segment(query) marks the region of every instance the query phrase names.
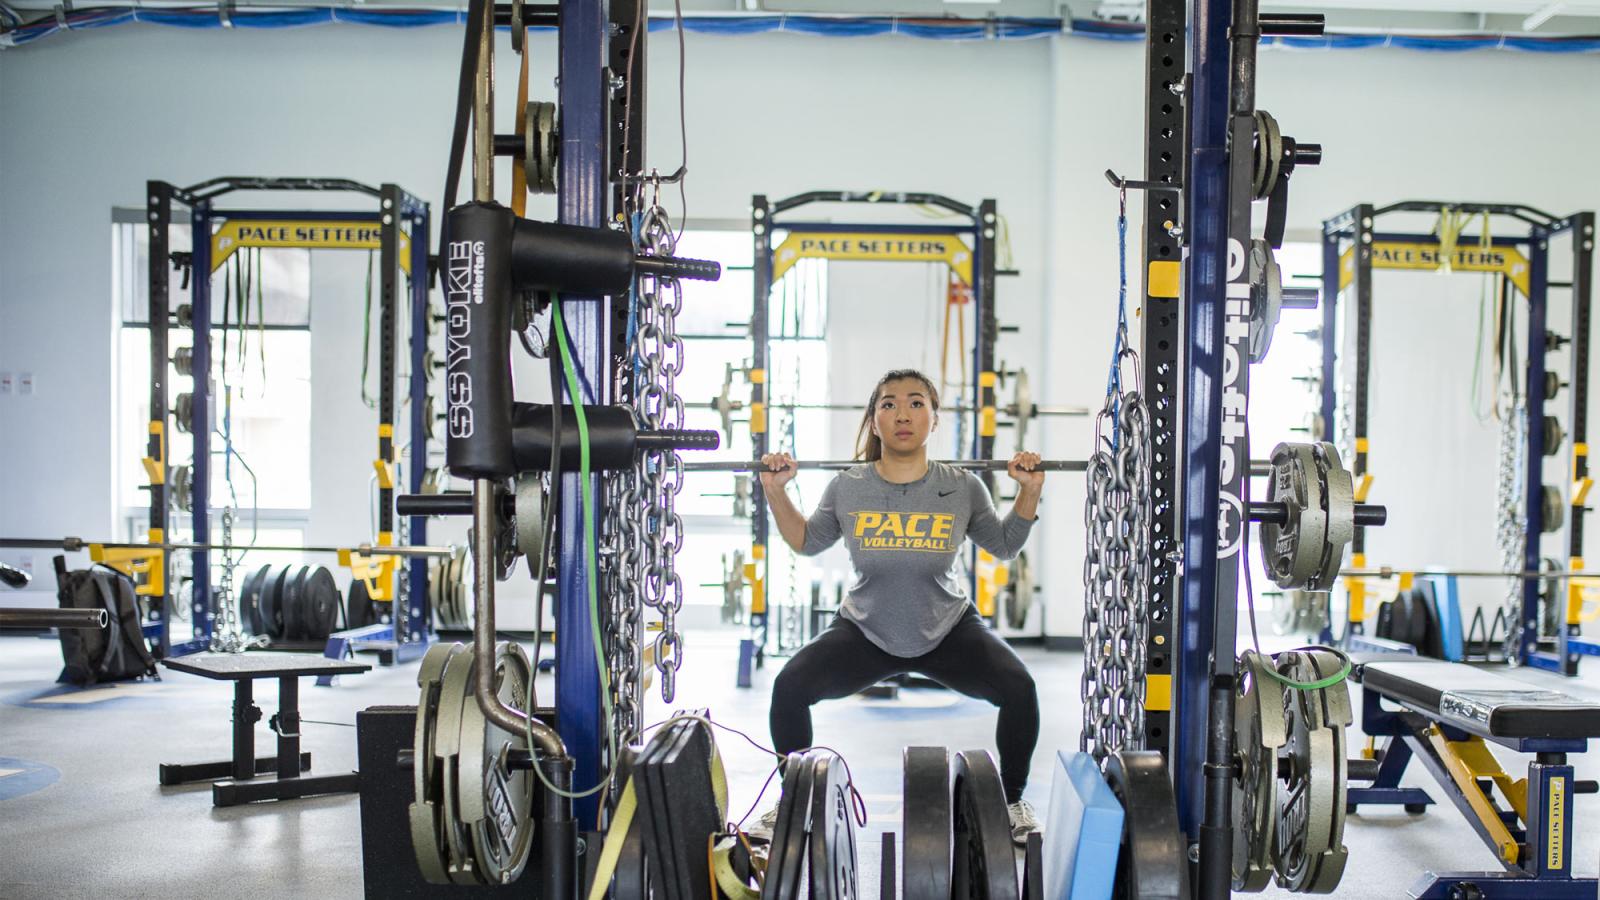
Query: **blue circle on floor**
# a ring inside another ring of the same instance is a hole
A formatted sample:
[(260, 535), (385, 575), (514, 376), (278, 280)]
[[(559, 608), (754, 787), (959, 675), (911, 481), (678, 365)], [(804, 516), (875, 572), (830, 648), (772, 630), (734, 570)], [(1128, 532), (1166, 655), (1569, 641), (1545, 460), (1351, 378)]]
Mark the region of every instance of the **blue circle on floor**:
[(0, 757), (0, 801), (15, 799), (40, 790), (58, 781), (60, 777), (59, 771), (53, 767), (40, 763), (9, 757)]

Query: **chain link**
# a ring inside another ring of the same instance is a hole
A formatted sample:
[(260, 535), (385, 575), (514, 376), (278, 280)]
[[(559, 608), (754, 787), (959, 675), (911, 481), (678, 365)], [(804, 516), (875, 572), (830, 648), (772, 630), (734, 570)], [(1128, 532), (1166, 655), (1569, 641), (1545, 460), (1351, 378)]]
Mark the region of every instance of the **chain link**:
[(234, 586), (234, 578), (237, 561), (233, 543), (234, 509), (230, 506), (223, 508), (221, 516), (223, 556), (221, 577), (214, 599), (214, 607), (220, 614), (220, 622), (213, 622), (210, 649), (214, 652), (238, 653), (244, 651), (249, 645), (242, 632)]
[[(1085, 661), (1080, 690), (1084, 712), (1080, 749), (1091, 752), (1101, 763), (1111, 752), (1144, 747), (1144, 712), (1152, 522), (1150, 417), (1146, 405), (1137, 391), (1110, 396), (1096, 423), (1096, 451), (1089, 461), (1087, 474), (1084, 642)], [(1102, 428), (1109, 421), (1110, 433)]]
[[(1522, 571), (1525, 539), (1522, 524), (1524, 501), (1521, 478), (1526, 450), (1525, 410), (1519, 403), (1502, 412), (1497, 476), (1496, 515), (1497, 542), (1501, 552), (1503, 572), (1514, 573)], [(1506, 661), (1513, 665), (1519, 664), (1523, 616), (1521, 579), (1508, 579), (1504, 603), (1507, 632), (1504, 639)]]

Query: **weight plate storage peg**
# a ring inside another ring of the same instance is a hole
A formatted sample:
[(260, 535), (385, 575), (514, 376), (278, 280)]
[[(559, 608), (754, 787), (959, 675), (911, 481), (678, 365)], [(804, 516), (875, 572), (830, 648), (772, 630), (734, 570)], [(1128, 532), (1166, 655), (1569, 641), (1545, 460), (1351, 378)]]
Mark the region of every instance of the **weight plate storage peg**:
[(1282, 524), (1263, 521), (1259, 527), (1263, 567), (1280, 588), (1324, 592), (1331, 589), (1337, 577), (1344, 550), (1355, 534), (1355, 502), (1351, 475), (1343, 467), (1332, 443), (1279, 443), (1270, 459), (1272, 468), (1269, 500), (1285, 506), (1288, 515)]
[(957, 753), (954, 763), (951, 807), (953, 828), (952, 851), (952, 899), (957, 900), (1019, 900), (1015, 853), (1003, 785), (993, 757), (985, 749)]
[(949, 754), (944, 747), (911, 746), (903, 750), (902, 865), (902, 896), (906, 898), (942, 898), (951, 896), (952, 823)]

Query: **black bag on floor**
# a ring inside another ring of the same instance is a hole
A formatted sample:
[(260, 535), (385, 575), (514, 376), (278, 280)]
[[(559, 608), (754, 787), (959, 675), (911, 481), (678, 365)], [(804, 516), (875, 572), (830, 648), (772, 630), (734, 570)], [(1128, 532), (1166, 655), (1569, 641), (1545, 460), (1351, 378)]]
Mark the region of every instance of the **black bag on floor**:
[(56, 556), (54, 562), (58, 583), (58, 600), (60, 608), (105, 609), (109, 617), (109, 627), (102, 629), (62, 628), (59, 632), (65, 666), (57, 681), (82, 686), (101, 682), (133, 679), (157, 674), (155, 662), (144, 640), (133, 580), (117, 570), (98, 565), (86, 570), (67, 571), (64, 557)]

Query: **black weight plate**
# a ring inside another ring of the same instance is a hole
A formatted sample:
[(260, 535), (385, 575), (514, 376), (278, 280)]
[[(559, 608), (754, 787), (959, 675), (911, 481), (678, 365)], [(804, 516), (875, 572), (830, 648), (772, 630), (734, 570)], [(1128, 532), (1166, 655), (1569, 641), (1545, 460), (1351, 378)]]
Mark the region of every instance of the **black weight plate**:
[(951, 808), (953, 828), (952, 897), (956, 900), (1018, 900), (1018, 872), (1003, 785), (993, 757), (985, 749), (958, 753), (954, 761)]
[(948, 751), (942, 747), (906, 747), (903, 753), (902, 896), (907, 898), (942, 898), (951, 896), (951, 846), (952, 834), (951, 801)]
[(814, 775), (812, 762), (807, 753), (792, 753), (787, 758), (777, 819), (769, 852), (767, 871), (762, 893), (762, 900), (801, 900), (804, 881), (802, 877), (808, 862), (806, 823), (810, 808), (811, 789)]
[(284, 637), (282, 602), (284, 582), (294, 569), (290, 566), (273, 566), (271, 571), (265, 576), (258, 600), (258, 606), (265, 634), (278, 640)]
[[(627, 897), (650, 897), (641, 831), (644, 826), (636, 814), (622, 846), (614, 876), (612, 896), (620, 898)], [(641, 748), (636, 745), (623, 748), (618, 758), (615, 784), (626, 786), (635, 770), (635, 763)], [(633, 783), (636, 802), (641, 785), (636, 779)]]
[(283, 583), (283, 588), (279, 598), (285, 639), (293, 641), (303, 640), (306, 636), (305, 622), (306, 618), (303, 596), (305, 581), (310, 572), (310, 567), (301, 565), (290, 567), (290, 573)]
[(858, 873), (854, 809), (846, 767), (840, 758), (830, 753), (819, 751), (814, 759), (810, 822), (810, 897), (814, 900), (854, 900), (858, 895)]
[(377, 622), (377, 612), (362, 578), (352, 578), (345, 596), (347, 624), (350, 629), (362, 628)]
[(327, 640), (337, 626), (341, 601), (339, 590), (331, 572), (325, 567), (315, 566), (305, 580), (302, 596), (302, 609), (305, 614), (302, 623), (308, 639), (321, 641)]
[(669, 728), (663, 728), (648, 741), (635, 762), (634, 771), (638, 812), (641, 817), (643, 847), (658, 896), (664, 897), (678, 882), (676, 859), (672, 855), (670, 811), (667, 806), (665, 792), (660, 783), (661, 776), (660, 761), (667, 749)]
[(1107, 757), (1105, 774), (1108, 782), (1124, 809), (1124, 829), (1118, 863), (1114, 896), (1139, 900), (1177, 900), (1188, 897), (1186, 845), (1179, 835), (1175, 797), (1164, 760), (1158, 751), (1122, 751)]
[(244, 583), (240, 597), (239, 607), (243, 618), (251, 634), (259, 635), (264, 633), (259, 606), (259, 594), (271, 568), (270, 564), (262, 566), (247, 577)]

